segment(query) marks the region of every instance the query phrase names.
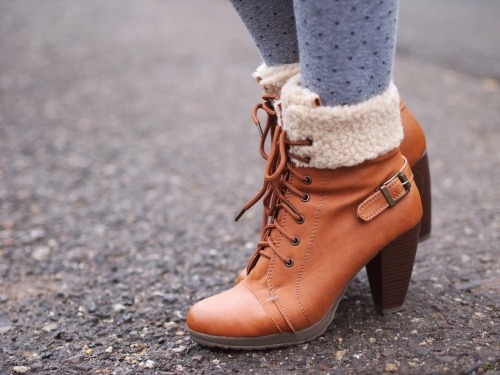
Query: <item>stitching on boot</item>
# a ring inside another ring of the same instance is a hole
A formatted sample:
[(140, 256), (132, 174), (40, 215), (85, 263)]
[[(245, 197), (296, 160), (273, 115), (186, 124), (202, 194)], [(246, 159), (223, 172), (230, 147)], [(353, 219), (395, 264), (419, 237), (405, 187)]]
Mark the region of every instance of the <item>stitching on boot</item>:
[[(292, 331), (296, 332), (295, 324), (293, 324), (289, 315), (277, 296), (276, 297), (276, 292), (280, 289), (273, 286), (272, 278), (271, 276), (277, 256), (276, 254), (273, 254), (272, 261), (268, 273), (268, 286), (270, 293), (273, 298), (273, 301)], [(288, 215), (289, 214), (284, 210), (282, 221), (281, 219), (280, 225), (285, 228)], [(277, 240), (276, 247), (280, 247), (283, 236), (280, 232)], [(288, 191), (286, 199), (290, 200), (290, 194)]]
[(309, 257), (314, 241), (317, 230), (318, 225), (323, 202), (325, 193), (326, 181), (326, 173), (323, 172), (322, 176), (321, 189), (320, 199), (316, 213), (315, 222), (314, 220), (313, 230), (306, 253), (302, 261), (297, 280), (295, 291), (296, 299), (302, 311), (304, 317), (309, 325), (310, 326), (312, 325), (309, 318), (306, 313), (304, 305), (301, 301), (300, 294), (300, 288), (302, 279), (302, 275), (305, 267), (305, 264)]
[(252, 294), (257, 300), (264, 310), (266, 314), (272, 325), (276, 327), (276, 328), (280, 333), (284, 333), (283, 332), (276, 322), (272, 316), (272, 315), (265, 304), (260, 298), (248, 285), (244, 279), (243, 281), (245, 286)]

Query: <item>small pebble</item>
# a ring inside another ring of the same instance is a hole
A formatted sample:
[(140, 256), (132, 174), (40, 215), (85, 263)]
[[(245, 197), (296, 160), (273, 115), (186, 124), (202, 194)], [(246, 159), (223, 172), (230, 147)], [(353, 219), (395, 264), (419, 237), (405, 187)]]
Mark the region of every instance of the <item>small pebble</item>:
[(50, 254), (51, 251), (49, 247), (47, 246), (36, 246), (33, 250), (31, 254), (31, 257), (36, 260), (41, 261), (47, 259)]
[(122, 304), (117, 303), (112, 306), (113, 310), (113, 311), (117, 312), (121, 312), (125, 310), (127, 308)]
[(397, 366), (395, 364), (391, 363), (387, 363), (385, 367), (385, 371), (390, 372), (396, 372), (397, 370)]
[(186, 348), (187, 347), (180, 345), (182, 346), (180, 346), (176, 348), (170, 349), (175, 353), (179, 353), (183, 352)]
[(144, 365), (145, 368), (147, 368), (151, 369), (155, 367), (155, 362), (151, 360), (147, 360)]
[(12, 329), (13, 328), (12, 325), (11, 325), (7, 323), (3, 324), (0, 321), (0, 334), (2, 334), (6, 333)]
[(43, 328), (42, 326), (42, 331), (47, 332), (51, 332), (57, 330), (58, 326), (58, 324), (56, 323), (48, 323), (50, 324), (46, 324)]
[(35, 228), (37, 229), (32, 229), (29, 234), (32, 240), (38, 240), (44, 238), (46, 234), (45, 230), (40, 228)]
[(23, 366), (14, 366), (12, 370), (13, 370), (13, 372), (22, 374), (27, 373), (30, 369), (29, 367)]
[(335, 358), (339, 361), (341, 361), (345, 355), (346, 353), (346, 351), (337, 351), (335, 354)]
[(113, 348), (112, 346), (108, 346), (105, 351), (107, 353), (111, 353), (113, 352)]

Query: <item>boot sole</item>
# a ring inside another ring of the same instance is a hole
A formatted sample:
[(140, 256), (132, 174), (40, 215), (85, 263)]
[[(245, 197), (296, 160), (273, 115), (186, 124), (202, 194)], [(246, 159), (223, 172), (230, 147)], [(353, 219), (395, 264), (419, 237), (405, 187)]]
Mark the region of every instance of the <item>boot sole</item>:
[[(384, 314), (402, 309), (411, 276), (412, 269), (420, 231), (420, 222), (419, 224), (382, 249), (371, 261), (366, 264), (367, 271), (372, 273), (371, 279), (369, 278), (376, 309)], [(339, 298), (320, 321), (308, 328), (294, 333), (289, 332), (257, 337), (230, 337), (210, 335), (194, 331), (189, 329), (189, 334), (194, 341), (205, 346), (241, 350), (253, 350), (282, 347), (300, 344), (311, 341), (322, 335), (328, 328), (333, 320), (338, 306), (350, 284), (350, 281), (343, 290)], [(376, 278), (377, 275), (384, 275), (384, 278)], [(391, 276), (391, 272), (396, 275)]]

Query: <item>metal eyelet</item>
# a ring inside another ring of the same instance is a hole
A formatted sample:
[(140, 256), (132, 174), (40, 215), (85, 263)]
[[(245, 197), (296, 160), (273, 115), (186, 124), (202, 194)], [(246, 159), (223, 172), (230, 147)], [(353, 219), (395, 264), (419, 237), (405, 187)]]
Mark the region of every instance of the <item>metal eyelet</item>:
[(310, 200), (310, 196), (307, 192), (302, 198), (301, 196), (301, 201), (304, 202), (308, 202)]
[(293, 246), (297, 246), (300, 242), (300, 238), (296, 236), (291, 242), (291, 243)]
[[(296, 221), (297, 224), (301, 224), (304, 223), (305, 219), (303, 215), (300, 215), (300, 216)], [(296, 238), (298, 238), (297, 236)]]
[(313, 179), (309, 176), (306, 176), (304, 179), (303, 183), (307, 185), (311, 184), (312, 180)]
[(294, 264), (294, 260), (292, 258), (288, 258), (288, 260), (284, 262), (285, 266), (288, 267), (292, 267)]

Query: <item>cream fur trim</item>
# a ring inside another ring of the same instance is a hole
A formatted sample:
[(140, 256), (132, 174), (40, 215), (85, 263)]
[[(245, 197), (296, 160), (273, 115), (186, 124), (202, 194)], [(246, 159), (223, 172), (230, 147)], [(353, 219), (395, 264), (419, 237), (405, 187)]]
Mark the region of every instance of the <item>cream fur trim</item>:
[(264, 62), (262, 65), (260, 65), (252, 75), (263, 88), (266, 93), (273, 94), (280, 94), (282, 88), (287, 81), (293, 76), (300, 72), (300, 63), (290, 64), (286, 64), (275, 66), (268, 67)]
[(311, 159), (309, 164), (295, 161), (298, 166), (326, 169), (333, 169), (345, 166), (353, 166), (361, 163), (366, 160), (374, 159), (399, 146), (403, 137), (399, 106), (400, 101), (397, 89), (392, 82), (386, 91), (379, 95), (359, 104), (330, 107), (322, 106), (318, 95), (307, 89), (301, 87), (301, 77), (299, 73), (289, 80), (283, 88), (281, 96), (284, 128), (291, 140), (302, 140), (309, 139), (313, 141), (312, 146), (291, 146), (291, 152)]

